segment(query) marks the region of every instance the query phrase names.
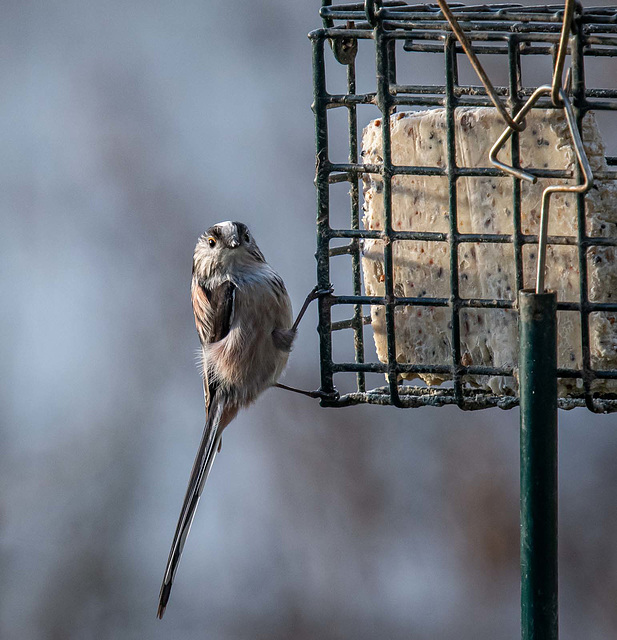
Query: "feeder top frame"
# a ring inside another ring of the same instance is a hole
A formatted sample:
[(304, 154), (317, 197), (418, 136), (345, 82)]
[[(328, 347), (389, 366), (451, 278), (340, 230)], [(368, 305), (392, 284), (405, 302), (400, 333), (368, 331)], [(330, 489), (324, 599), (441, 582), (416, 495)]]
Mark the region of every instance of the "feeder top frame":
[[(370, 0), (363, 3), (333, 4), (328, 0), (324, 0), (320, 12), (325, 28), (348, 28), (353, 21), (353, 29), (363, 30), (372, 29), (380, 22), (386, 29), (400, 29), (433, 33), (436, 39), (443, 37), (443, 32), (449, 31), (448, 24), (438, 4), (409, 4), (401, 0), (384, 1)], [(459, 3), (449, 3), (450, 8), (467, 33), (478, 31), (516, 33), (524, 34), (542, 32), (553, 33), (558, 37), (562, 26), (564, 11), (564, 5), (525, 6), (512, 3), (469, 5)], [(605, 35), (617, 33), (617, 7), (584, 7), (577, 1), (575, 11), (587, 34)]]

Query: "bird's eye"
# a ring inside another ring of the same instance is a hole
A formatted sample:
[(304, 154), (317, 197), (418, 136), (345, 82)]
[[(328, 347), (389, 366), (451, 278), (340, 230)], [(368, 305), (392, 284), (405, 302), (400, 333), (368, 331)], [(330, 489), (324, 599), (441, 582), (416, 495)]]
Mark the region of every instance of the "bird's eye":
[(209, 246), (213, 248), (216, 244), (216, 239), (211, 236), (209, 238), (208, 236), (207, 243), (208, 241)]
[(249, 233), (247, 231), (244, 236), (244, 239), (247, 243), (250, 242), (251, 238)]

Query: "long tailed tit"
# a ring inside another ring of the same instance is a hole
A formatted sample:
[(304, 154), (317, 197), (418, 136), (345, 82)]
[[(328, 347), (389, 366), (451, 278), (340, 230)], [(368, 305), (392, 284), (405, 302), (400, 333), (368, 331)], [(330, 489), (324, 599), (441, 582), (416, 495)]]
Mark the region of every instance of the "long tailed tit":
[[(191, 294), (196, 326), (201, 344), (206, 416), (205, 428), (193, 467), (173, 541), (162, 584), (157, 615), (161, 619), (167, 605), (179, 560), (206, 480), (220, 445), (223, 430), (233, 420), (239, 409), (248, 406), (266, 389), (276, 384), (285, 366), (296, 334), (297, 326), (309, 302), (325, 292), (314, 290), (308, 297), (295, 323), (293, 323), (291, 303), (282, 279), (267, 263), (245, 224), (228, 221), (214, 225), (199, 238), (194, 252)], [(315, 397), (319, 392), (305, 392)]]

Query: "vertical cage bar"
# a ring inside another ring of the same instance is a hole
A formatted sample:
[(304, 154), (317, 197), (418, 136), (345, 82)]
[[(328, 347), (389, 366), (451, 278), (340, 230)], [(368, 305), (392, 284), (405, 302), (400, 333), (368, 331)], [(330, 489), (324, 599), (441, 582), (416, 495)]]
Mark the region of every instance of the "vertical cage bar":
[[(516, 292), (522, 290), (524, 286), (523, 279), (523, 272), (521, 218), (521, 180), (513, 175), (512, 180), (513, 208), (512, 212), (513, 224), (513, 242)], [(511, 35), (508, 39), (509, 73), (509, 87), (511, 111), (514, 118), (521, 106), (521, 102), (519, 98), (519, 92), (522, 86), (520, 54), (520, 47), (517, 35)], [(512, 166), (516, 167), (520, 166), (520, 152), (519, 135), (518, 131), (513, 131), (510, 139)]]
[[(585, 242), (587, 234), (585, 203), (585, 193), (575, 194), (577, 215), (579, 278), (581, 335), (582, 349), (582, 374), (585, 402), (588, 409), (596, 411), (592, 395), (591, 384), (593, 377), (590, 354), (589, 314), (587, 254), (588, 248)], [(576, 35), (571, 40), (573, 110), (576, 118), (577, 127), (582, 136), (582, 120), (585, 113), (586, 104), (585, 91), (585, 81), (582, 28), (580, 21), (576, 15), (574, 21)], [(577, 163), (576, 179), (578, 183), (582, 182), (583, 175), (581, 166)]]
[[(327, 18), (329, 19), (324, 19), (324, 26), (327, 27), (331, 27), (333, 26), (333, 22), (331, 18)], [(328, 7), (332, 5), (332, 0), (322, 0), (322, 8)]]
[(398, 407), (402, 406), (399, 398), (397, 382), (398, 377), (397, 370), (395, 336), (395, 311), (393, 257), (392, 216), (392, 169), (390, 119), (392, 102), (389, 84), (388, 57), (388, 38), (380, 21), (374, 29), (374, 34), (376, 49), (377, 103), (382, 115), (382, 146), (383, 166), (382, 170), (383, 184), (384, 219), (384, 259), (385, 313), (387, 337), (388, 377), (390, 396), (392, 404)]
[[(314, 100), (312, 107), (315, 114), (316, 130), (316, 168), (315, 183), (317, 191), (317, 280), (319, 289), (327, 289), (330, 285), (329, 254), (330, 229), (329, 218), (329, 182), (330, 164), (328, 154), (328, 145), (327, 98), (324, 47), (325, 39), (322, 31), (313, 36), (313, 66)], [(332, 363), (331, 309), (326, 298), (320, 297), (318, 302), (321, 373), (321, 390), (327, 393), (334, 393)]]
[[(355, 357), (357, 363), (364, 363), (364, 329), (362, 305), (356, 304), (354, 308), (353, 324)], [(351, 103), (348, 108), (349, 152), (349, 162), (354, 164), (358, 162), (357, 106)], [(352, 250), (353, 293), (358, 296), (362, 294), (360, 243), (360, 239), (355, 238), (351, 240)], [(357, 174), (349, 175), (350, 189), (351, 221), (351, 228), (355, 230), (360, 228), (359, 209), (359, 178)], [(356, 88), (355, 59), (347, 65), (347, 92), (351, 95), (355, 94)], [(357, 372), (356, 377), (358, 391), (363, 393), (366, 389), (365, 372)]]
[[(397, 81), (396, 78), (396, 42), (393, 38), (386, 41), (386, 46), (388, 65), (387, 67), (388, 71), (388, 83), (391, 85), (395, 85)], [(391, 113), (395, 113), (397, 109), (396, 105), (391, 107)]]
[(557, 500), (558, 492), (557, 469), (557, 401), (556, 294), (552, 292), (537, 294), (528, 290), (519, 291), (519, 308), (520, 352), (519, 356), (521, 441), (520, 452), (521, 582), (521, 618), (522, 640), (558, 640), (558, 581)]
[(451, 320), (452, 375), (454, 386), (455, 400), (460, 408), (464, 408), (464, 400), (461, 375), (460, 319), (459, 314), (460, 305), (458, 267), (458, 252), (459, 240), (457, 214), (457, 180), (455, 126), (455, 114), (456, 100), (454, 89), (458, 76), (458, 71), (456, 53), (456, 38), (451, 35), (447, 35), (444, 45), (445, 61), (445, 101), (447, 136), (447, 168), (449, 203), (449, 236), (450, 258), (450, 298)]

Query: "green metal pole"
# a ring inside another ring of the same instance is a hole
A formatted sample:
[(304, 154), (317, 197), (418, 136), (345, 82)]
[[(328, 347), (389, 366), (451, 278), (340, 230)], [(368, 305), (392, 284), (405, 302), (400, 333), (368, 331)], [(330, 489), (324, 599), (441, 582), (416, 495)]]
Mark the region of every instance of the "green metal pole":
[(552, 292), (539, 294), (524, 290), (519, 292), (519, 314), (520, 348), (519, 361), (521, 436), (520, 457), (521, 566), (521, 594), (522, 640), (558, 640), (558, 610), (557, 507), (558, 503), (557, 444), (557, 409), (556, 293)]

